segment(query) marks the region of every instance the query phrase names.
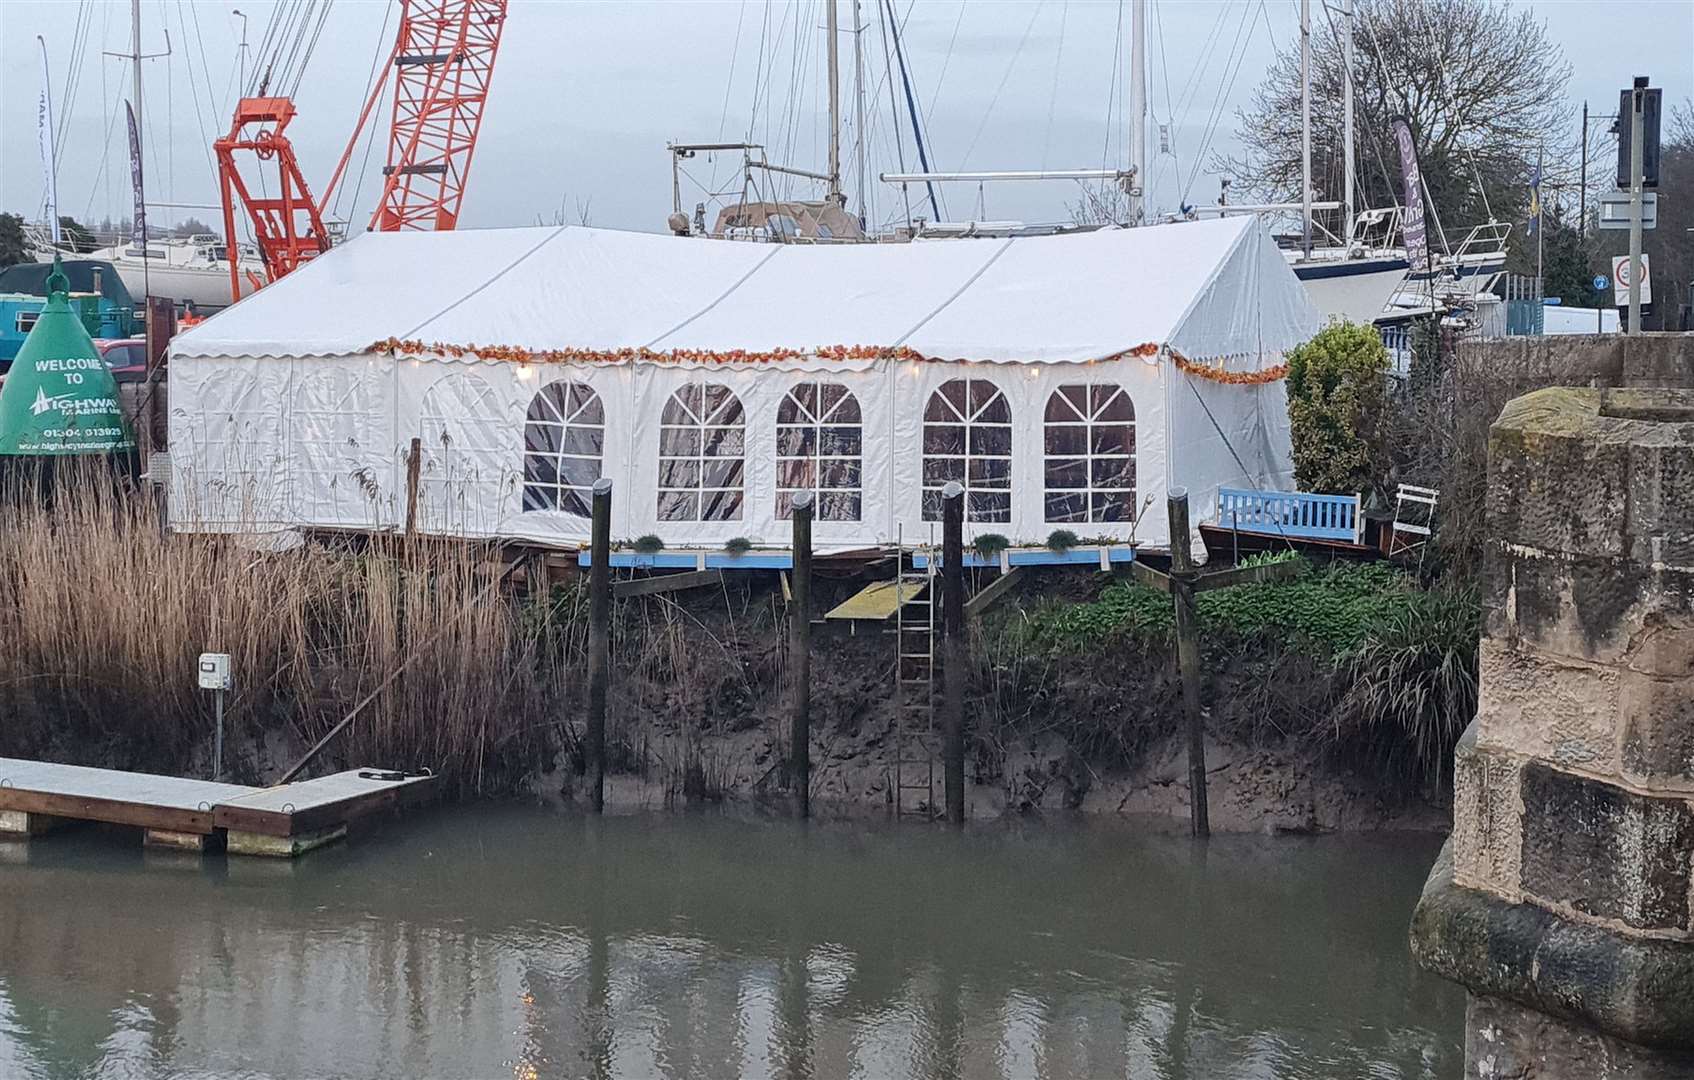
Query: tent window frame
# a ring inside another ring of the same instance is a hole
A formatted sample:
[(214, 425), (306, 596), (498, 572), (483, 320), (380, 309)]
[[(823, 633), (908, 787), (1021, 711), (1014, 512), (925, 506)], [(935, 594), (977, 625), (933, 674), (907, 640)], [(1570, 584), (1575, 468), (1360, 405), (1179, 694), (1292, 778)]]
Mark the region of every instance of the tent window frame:
[(593, 483), (602, 476), (607, 425), (603, 400), (590, 384), (576, 379), (558, 379), (542, 385), (530, 400), (524, 425), (522, 513), (560, 513), (585, 520), (591, 517)]
[(798, 382), (783, 397), (776, 416), (776, 457), (775, 510), (777, 520), (792, 520), (793, 496), (803, 491), (814, 493), (814, 520), (821, 522), (860, 522), (863, 508), (863, 412), (857, 397), (844, 383), (818, 380)]
[(1113, 382), (1063, 383), (1048, 394), (1043, 413), (1043, 520), (1050, 524), (1132, 524), (1136, 515), (1137, 445), (1134, 401), (1126, 386)]
[(1014, 463), (1011, 401), (995, 381), (979, 376), (962, 376), (942, 382), (927, 398), (922, 420), (921, 473), (922, 520), (939, 521), (942, 515), (941, 492), (946, 483), (956, 480), (964, 486), (967, 522), (1008, 524), (1012, 521)]
[(746, 406), (727, 383), (697, 379), (678, 388), (667, 397), (660, 419), (656, 489), (656, 515), (659, 523), (704, 523), (743, 520), (746, 501)]

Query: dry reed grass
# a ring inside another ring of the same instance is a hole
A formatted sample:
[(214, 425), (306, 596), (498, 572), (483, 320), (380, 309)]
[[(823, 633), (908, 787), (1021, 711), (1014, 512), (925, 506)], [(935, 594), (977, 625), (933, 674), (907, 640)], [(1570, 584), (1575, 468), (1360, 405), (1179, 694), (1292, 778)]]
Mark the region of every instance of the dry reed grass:
[(49, 492), (30, 479), (8, 481), (0, 510), (0, 753), (169, 772), (202, 771), (214, 721), (211, 696), (195, 687), (195, 661), (201, 651), (230, 652), (237, 685), (226, 706), (227, 772), (255, 781), (290, 763), (260, 753), (267, 732), (287, 731), (286, 749), (311, 743), (412, 653), (412, 661), (314, 766), (314, 772), (363, 763), (436, 770), (458, 792), (496, 792), (514, 787), (549, 760), (569, 676), (558, 654), (543, 655), (553, 636), (534, 632), (491, 583), (490, 545), (465, 542), (409, 544), (388, 536), (339, 547), (304, 544), (287, 551), (263, 551), (235, 536), (164, 531), (151, 500), (86, 469), (62, 469)]

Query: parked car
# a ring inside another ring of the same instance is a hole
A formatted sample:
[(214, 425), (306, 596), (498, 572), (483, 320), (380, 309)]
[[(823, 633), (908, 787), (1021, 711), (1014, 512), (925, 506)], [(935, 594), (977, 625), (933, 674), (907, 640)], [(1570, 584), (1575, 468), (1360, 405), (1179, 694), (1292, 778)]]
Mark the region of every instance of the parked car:
[(129, 338), (112, 340), (95, 340), (96, 347), (106, 361), (117, 382), (121, 383), (146, 381), (146, 339)]

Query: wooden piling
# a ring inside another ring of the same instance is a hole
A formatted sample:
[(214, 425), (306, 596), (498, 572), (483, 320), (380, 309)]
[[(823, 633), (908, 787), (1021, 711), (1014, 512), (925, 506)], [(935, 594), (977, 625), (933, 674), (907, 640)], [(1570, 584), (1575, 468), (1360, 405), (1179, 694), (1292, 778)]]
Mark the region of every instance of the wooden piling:
[(813, 494), (803, 491), (793, 497), (792, 522), (793, 566), (790, 609), (790, 664), (793, 675), (791, 708), (790, 757), (795, 796), (794, 807), (796, 816), (803, 819), (810, 816), (810, 645), (811, 629), (810, 590), (812, 571), (812, 542)]
[(1192, 833), (1198, 837), (1209, 837), (1209, 822), (1203, 722), (1200, 700), (1200, 659), (1195, 598), (1196, 572), (1191, 550), (1188, 494), (1184, 487), (1171, 488), (1167, 498), (1171, 557), (1171, 590), (1174, 604), (1177, 641), (1177, 655), (1187, 729)]
[(943, 490), (943, 540), (941, 586), (942, 598), (942, 647), (944, 759), (944, 788), (947, 818), (952, 824), (963, 825), (965, 818), (964, 775), (964, 690), (966, 678), (966, 663), (963, 639), (964, 619), (963, 523), (965, 514), (965, 494), (961, 485), (951, 481)]
[(419, 487), (421, 460), (421, 438), (412, 437), (407, 455), (405, 535), (409, 536), (415, 535)]
[(613, 483), (608, 477), (595, 481), (592, 494), (591, 563), (589, 594), (588, 669), (587, 766), (593, 811), (603, 813), (605, 774), (605, 729), (608, 682), (608, 661), (610, 606), (610, 538)]

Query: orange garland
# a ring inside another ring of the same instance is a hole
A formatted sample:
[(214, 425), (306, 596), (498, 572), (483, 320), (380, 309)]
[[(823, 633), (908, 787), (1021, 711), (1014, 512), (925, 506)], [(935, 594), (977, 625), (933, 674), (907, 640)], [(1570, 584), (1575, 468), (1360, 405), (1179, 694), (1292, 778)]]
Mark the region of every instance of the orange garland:
[(1287, 363), (1251, 372), (1234, 372), (1193, 361), (1172, 349), (1168, 349), (1169, 354), (1176, 367), (1185, 373), (1216, 382), (1231, 385), (1262, 385), (1284, 379), (1290, 370)]
[[(532, 350), (506, 345), (484, 346), (434, 343), (390, 337), (372, 344), (367, 351), (408, 356), (437, 355), (458, 359), (470, 356), (485, 360), (523, 363), (576, 362), (616, 364), (640, 361), (660, 363), (769, 363), (817, 358), (836, 361), (889, 359), (907, 361), (935, 360), (905, 346), (891, 347), (835, 345), (805, 350), (784, 347), (765, 351), (680, 349), (667, 351), (630, 347), (611, 350)], [(1254, 372), (1233, 372), (1191, 360), (1173, 349), (1165, 349), (1179, 370), (1211, 381), (1235, 385), (1262, 385), (1285, 378), (1289, 369), (1286, 363)], [(1147, 359), (1161, 351), (1156, 343), (1143, 343), (1103, 359), (1110, 360), (1132, 357)]]
[(910, 348), (836, 345), (807, 350), (784, 348), (762, 351), (736, 350), (719, 351), (684, 349), (666, 351), (629, 347), (613, 350), (530, 350), (513, 346), (466, 346), (390, 338), (373, 343), (367, 351), (412, 355), (432, 354), (458, 358), (473, 356), (481, 359), (524, 363), (535, 362), (566, 362), (621, 363), (634, 362), (763, 363), (799, 360), (815, 357), (827, 360), (873, 360), (877, 359), (924, 360), (923, 356)]

